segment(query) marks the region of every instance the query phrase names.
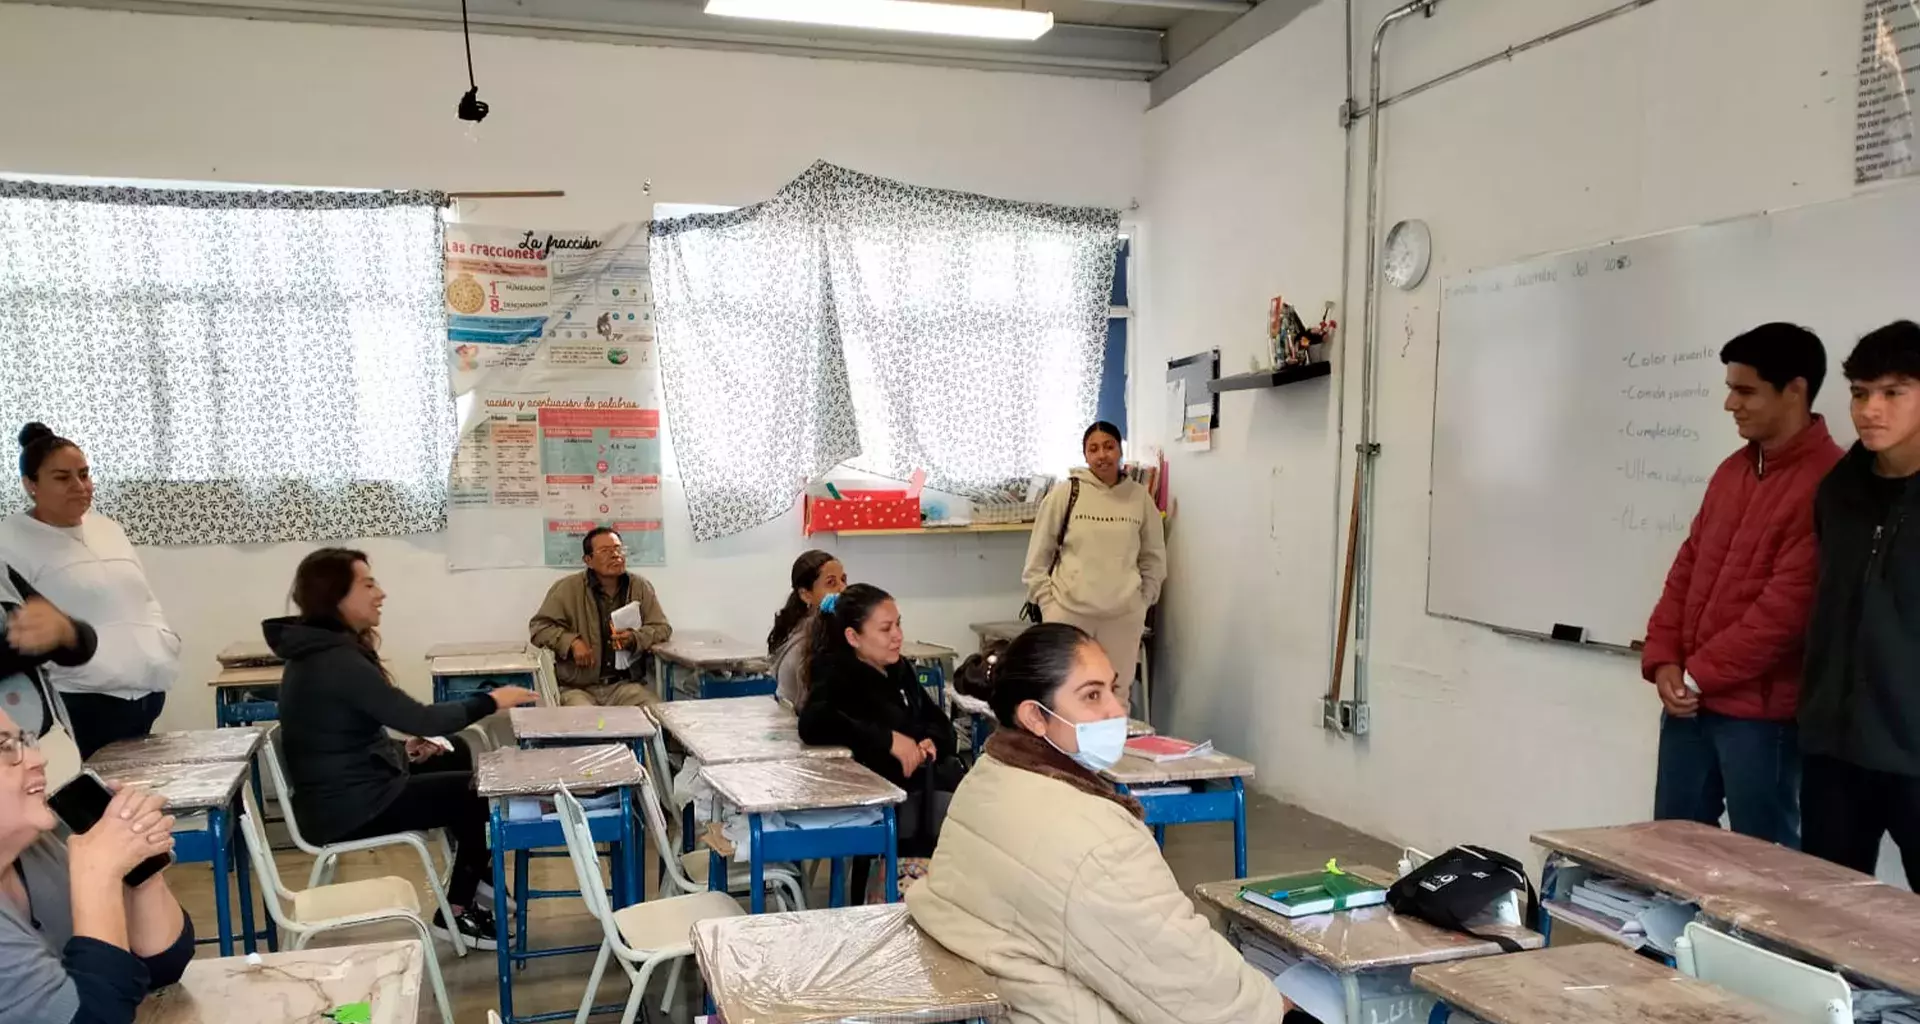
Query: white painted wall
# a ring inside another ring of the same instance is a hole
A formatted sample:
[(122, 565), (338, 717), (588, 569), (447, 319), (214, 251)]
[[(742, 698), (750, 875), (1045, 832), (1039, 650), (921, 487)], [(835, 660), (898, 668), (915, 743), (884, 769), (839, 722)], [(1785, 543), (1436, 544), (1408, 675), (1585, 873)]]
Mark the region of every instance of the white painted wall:
[[(1225, 396), (1214, 451), (1173, 456), (1172, 482), (1181, 507), (1173, 533), (1159, 688), (1172, 729), (1252, 753), (1264, 788), (1370, 832), (1432, 848), (1470, 840), (1521, 853), (1534, 829), (1641, 819), (1650, 815), (1659, 703), (1630, 660), (1550, 648), (1425, 615), (1428, 498), (1438, 284), (1445, 274), (1537, 253), (1850, 194), (1853, 104), (1860, 4), (1851, 0), (1759, 5), (1738, 0), (1673, 0), (1643, 9), (1436, 89), (1385, 111), (1383, 223), (1420, 216), (1435, 234), (1435, 266), (1421, 289), (1385, 296), (1381, 314), (1379, 478), (1372, 656), (1373, 735), (1362, 740), (1325, 735), (1317, 725), (1319, 697), (1327, 684), (1336, 551), (1347, 517), (1331, 490), (1349, 491), (1358, 422), (1358, 359), (1341, 370), (1347, 431), (1341, 435), (1338, 390), (1324, 383)], [(1231, 374), (1263, 345), (1267, 298), (1283, 293), (1308, 315), (1339, 293), (1343, 5), (1325, 0), (1284, 29), (1147, 115), (1148, 182), (1141, 220), (1135, 425), (1141, 439), (1165, 436), (1159, 373), (1166, 359), (1217, 345)], [(1482, 0), (1441, 5), (1437, 17), (1405, 21), (1386, 43), (1388, 94), (1611, 6), (1612, 0)], [(1367, 43), (1389, 0), (1358, 0), (1356, 74), (1364, 98)], [(1358, 267), (1365, 193), (1357, 191), (1351, 238)], [(1361, 290), (1356, 276), (1346, 317), (1357, 329)], [(1364, 168), (1364, 131), (1356, 150), (1355, 184)]]
[[(94, 12), (0, 4), (0, 172), (325, 186), (566, 190), (565, 200), (464, 203), (468, 221), (589, 226), (649, 216), (655, 201), (738, 205), (763, 198), (819, 158), (897, 179), (1018, 199), (1127, 207), (1140, 190), (1145, 85), (692, 50), (622, 47), (481, 36), (473, 40), (479, 85), (493, 112), (472, 142), (453, 111), (466, 82), (458, 34)], [(225, 643), (258, 635), (258, 620), (281, 612), (292, 571), (307, 545), (150, 549), (143, 553), (160, 598), (185, 639), (185, 675), (160, 724), (170, 729), (211, 724), (211, 697), (202, 683)], [(436, 640), (518, 636), (555, 572), (532, 570), (447, 573), (442, 535), (362, 542), (389, 593), (384, 634), (404, 684), (425, 693), (422, 651)], [(953, 538), (827, 538), (855, 576), (899, 595), (911, 636), (972, 649), (967, 622), (1010, 617), (1019, 605), (1024, 534)], [(736, 538), (695, 546), (669, 464), (669, 566), (648, 570), (674, 623), (762, 638), (784, 593), (790, 560), (804, 548), (796, 514)]]

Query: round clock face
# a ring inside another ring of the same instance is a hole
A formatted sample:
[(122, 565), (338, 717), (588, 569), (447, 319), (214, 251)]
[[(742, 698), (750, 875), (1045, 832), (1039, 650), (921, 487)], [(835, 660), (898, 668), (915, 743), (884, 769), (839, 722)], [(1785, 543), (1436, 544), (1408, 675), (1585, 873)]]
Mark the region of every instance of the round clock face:
[(1431, 257), (1431, 236), (1426, 224), (1419, 220), (1406, 220), (1398, 223), (1389, 231), (1382, 259), (1382, 270), (1385, 280), (1396, 288), (1410, 290), (1418, 286), (1426, 275)]

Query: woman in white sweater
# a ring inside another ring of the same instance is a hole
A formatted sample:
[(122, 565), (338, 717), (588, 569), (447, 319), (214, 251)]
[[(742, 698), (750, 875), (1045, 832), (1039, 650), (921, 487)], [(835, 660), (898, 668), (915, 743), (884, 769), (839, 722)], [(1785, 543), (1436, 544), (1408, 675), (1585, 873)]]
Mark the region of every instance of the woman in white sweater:
[(1104, 421), (1091, 425), (1082, 437), (1087, 469), (1074, 469), (1068, 482), (1056, 487), (1044, 498), (1032, 534), (1022, 578), (1031, 600), (1040, 607), (1043, 621), (1074, 624), (1095, 638), (1116, 670), (1122, 701), (1129, 701), (1147, 612), (1157, 602), (1166, 574), (1165, 543), (1162, 518), (1149, 490), (1120, 473), (1121, 439), (1119, 427)]
[(99, 636), (93, 660), (78, 666), (49, 665), (45, 674), (63, 701), (82, 759), (114, 740), (147, 735), (164, 704), (165, 694), (177, 674), (181, 641), (167, 622), (130, 541), (118, 523), (92, 510), (94, 488), (85, 452), (40, 423), (29, 423), (20, 433), (20, 469), (32, 508), (0, 521), (0, 559), (67, 615), (90, 622)]

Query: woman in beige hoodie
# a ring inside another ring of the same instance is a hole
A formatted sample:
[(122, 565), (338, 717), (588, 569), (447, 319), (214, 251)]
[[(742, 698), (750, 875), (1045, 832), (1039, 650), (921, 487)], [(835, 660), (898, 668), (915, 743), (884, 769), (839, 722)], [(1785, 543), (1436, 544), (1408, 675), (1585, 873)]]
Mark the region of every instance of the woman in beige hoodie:
[(1043, 621), (1075, 624), (1095, 638), (1116, 670), (1123, 703), (1129, 701), (1148, 609), (1157, 602), (1166, 574), (1165, 544), (1162, 518), (1149, 490), (1120, 473), (1121, 440), (1119, 427), (1101, 420), (1088, 428), (1082, 439), (1087, 468), (1074, 470), (1068, 483), (1056, 487), (1044, 498), (1033, 530), (1022, 578), (1031, 600), (1040, 607)]
[(1098, 645), (1074, 626), (1050, 623), (1033, 627), (1012, 642), (990, 671), (991, 704), (1000, 725), (954, 795), (927, 877), (904, 893), (912, 918), (931, 938), (989, 974), (1008, 1005), (1010, 1024), (1281, 1024), (1289, 1008), (1285, 998), (1198, 914), (1165, 862), (1134, 798), (1119, 793), (1096, 772), (1120, 758), (1127, 731), (1111, 667)]

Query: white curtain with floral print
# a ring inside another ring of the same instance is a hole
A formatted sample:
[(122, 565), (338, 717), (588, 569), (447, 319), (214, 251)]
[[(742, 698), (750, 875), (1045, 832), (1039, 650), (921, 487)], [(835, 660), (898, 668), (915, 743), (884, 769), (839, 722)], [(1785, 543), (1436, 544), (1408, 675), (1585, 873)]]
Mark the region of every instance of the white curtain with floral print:
[[(141, 543), (190, 544), (292, 541), (425, 533), (443, 528), (455, 420), (447, 376), (441, 277), (441, 196), (435, 193), (135, 189), (0, 181), (0, 425), (40, 420), (87, 450), (97, 482), (96, 504)], [(25, 506), (18, 486), (0, 491), (0, 512)]]
[(657, 327), (669, 419), (697, 540), (748, 530), (788, 511), (804, 485), (840, 463), (900, 479), (923, 467), (933, 487), (974, 494), (1056, 468), (1077, 443), (1097, 404), (1119, 223), (1118, 211), (1019, 203), (904, 184), (819, 162), (768, 202), (738, 211), (656, 222), (652, 257)]

